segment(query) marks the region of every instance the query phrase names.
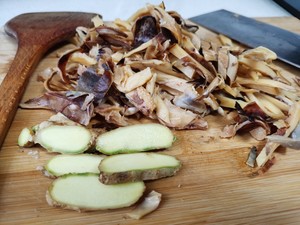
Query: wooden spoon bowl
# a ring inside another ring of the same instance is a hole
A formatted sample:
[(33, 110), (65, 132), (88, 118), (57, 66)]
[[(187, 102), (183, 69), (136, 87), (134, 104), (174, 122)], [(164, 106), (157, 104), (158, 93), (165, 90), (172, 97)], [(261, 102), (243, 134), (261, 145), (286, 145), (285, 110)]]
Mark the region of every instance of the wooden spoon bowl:
[(5, 30), (7, 34), (17, 39), (18, 43), (18, 50), (7, 74), (0, 87), (0, 147), (1, 147), (16, 112), (17, 108), (28, 82), (29, 78), (40, 60), (47, 50), (55, 45), (72, 37), (75, 33), (75, 29), (79, 26), (83, 26), (88, 27), (92, 26), (91, 19), (97, 15), (92, 13), (72, 12), (49, 12), (45, 13), (32, 13), (22, 14), (8, 21), (5, 26)]

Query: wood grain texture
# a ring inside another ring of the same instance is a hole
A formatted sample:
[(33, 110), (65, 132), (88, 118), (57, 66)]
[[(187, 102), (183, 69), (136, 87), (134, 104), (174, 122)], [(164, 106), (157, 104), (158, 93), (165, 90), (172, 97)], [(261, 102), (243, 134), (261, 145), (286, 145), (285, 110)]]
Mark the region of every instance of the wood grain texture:
[[(252, 171), (245, 164), (250, 147), (254, 145), (263, 146), (248, 135), (240, 135), (228, 140), (218, 138), (218, 134), (224, 126), (225, 121), (220, 117), (211, 116), (207, 118), (210, 128), (206, 131), (173, 131), (178, 139), (171, 148), (164, 152), (173, 155), (182, 161), (183, 167), (176, 176), (146, 183), (147, 191), (155, 190), (162, 193), (162, 203), (156, 211), (139, 221), (128, 219), (123, 216), (134, 207), (123, 209), (81, 213), (48, 206), (45, 199), (45, 193), (52, 180), (43, 176), (36, 168), (45, 164), (54, 154), (47, 153), (41, 148), (20, 149), (17, 145), (17, 138), (20, 131), (23, 127), (28, 127), (47, 119), (53, 114), (46, 110), (26, 110), (18, 109), (10, 129), (0, 152), (0, 224), (143, 224), (285, 224), (300, 224), (300, 152), (287, 149), (281, 149), (276, 153), (277, 163), (266, 173), (260, 176), (252, 176)], [(60, 46), (59, 48), (51, 49), (38, 65), (26, 88), (23, 100), (37, 96), (43, 92), (43, 86), (36, 81), (37, 75), (44, 69), (50, 66), (55, 66), (57, 59), (57, 52), (61, 52), (71, 46)], [(16, 50), (16, 43), (4, 34), (2, 29), (0, 35), (0, 82), (7, 71)], [(300, 32), (300, 21), (294, 18), (263, 18), (262, 20), (295, 32)], [(278, 62), (281, 67), (294, 74), (298, 74), (298, 71), (282, 63)], [(30, 154), (39, 153), (37, 158)], [(204, 28), (205, 34), (211, 35)]]

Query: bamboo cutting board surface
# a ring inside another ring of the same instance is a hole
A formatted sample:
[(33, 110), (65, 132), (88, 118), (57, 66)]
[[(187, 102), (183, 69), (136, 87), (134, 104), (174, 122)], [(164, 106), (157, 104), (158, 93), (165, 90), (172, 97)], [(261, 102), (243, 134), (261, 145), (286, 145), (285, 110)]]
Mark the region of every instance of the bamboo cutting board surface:
[[(43, 176), (37, 168), (44, 165), (54, 154), (47, 153), (41, 148), (20, 149), (17, 145), (17, 138), (22, 128), (31, 126), (48, 119), (53, 114), (46, 110), (25, 110), (19, 109), (0, 152), (0, 224), (143, 224), (300, 224), (300, 152), (289, 149), (282, 149), (276, 152), (276, 162), (267, 173), (259, 176), (253, 176), (251, 169), (245, 163), (251, 146), (256, 145), (261, 147), (264, 143), (258, 143), (248, 135), (240, 135), (228, 140), (218, 138), (218, 134), (225, 124), (225, 120), (220, 117), (212, 116), (207, 117), (210, 128), (206, 131), (174, 131), (177, 140), (172, 147), (164, 152), (175, 156), (182, 161), (183, 167), (176, 176), (146, 183), (147, 191), (156, 190), (162, 194), (162, 202), (156, 211), (140, 220), (134, 220), (123, 217), (134, 208), (132, 207), (122, 209), (79, 213), (75, 211), (49, 207), (45, 199), (45, 193), (52, 180)], [(51, 50), (39, 64), (32, 77), (26, 90), (23, 100), (37, 96), (43, 92), (43, 85), (37, 81), (37, 74), (48, 67), (55, 66), (57, 61), (57, 53), (67, 49), (69, 45), (64, 45)], [(2, 27), (0, 34), (0, 83), (3, 79), (16, 52), (16, 42), (5, 34)], [(300, 21), (291, 17), (284, 18), (263, 18), (259, 20), (293, 31), (300, 33)], [(296, 74), (300, 74), (297, 70), (279, 62), (278, 63), (282, 68)], [(203, 34), (209, 34), (209, 32), (203, 29)]]

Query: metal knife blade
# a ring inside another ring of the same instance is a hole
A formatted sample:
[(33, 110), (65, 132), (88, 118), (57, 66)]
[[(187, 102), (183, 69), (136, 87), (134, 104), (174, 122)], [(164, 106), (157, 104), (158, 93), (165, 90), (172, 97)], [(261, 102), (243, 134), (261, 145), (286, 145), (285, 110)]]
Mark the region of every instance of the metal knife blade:
[(276, 53), (279, 59), (295, 67), (300, 68), (300, 35), (256, 20), (225, 10), (220, 10), (190, 18), (189, 20), (213, 31), (227, 36), (249, 47), (254, 48), (260, 46), (267, 47)]

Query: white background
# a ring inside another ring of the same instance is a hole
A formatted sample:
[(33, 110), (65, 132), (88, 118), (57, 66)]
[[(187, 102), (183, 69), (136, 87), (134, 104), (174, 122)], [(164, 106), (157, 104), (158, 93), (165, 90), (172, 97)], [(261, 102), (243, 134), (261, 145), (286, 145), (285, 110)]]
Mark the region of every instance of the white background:
[[(148, 3), (155, 4), (161, 3), (161, 0), (0, 0), (0, 26), (3, 26), (8, 20), (17, 15), (28, 12), (62, 11), (81, 11), (97, 13), (102, 15), (104, 20), (108, 21), (113, 20), (116, 18), (126, 19), (138, 9), (144, 6)], [(290, 14), (271, 0), (164, 0), (167, 10), (174, 10), (180, 13), (184, 18), (188, 18), (194, 16), (220, 9), (226, 9), (240, 14), (245, 16), (256, 17), (290, 16)]]

